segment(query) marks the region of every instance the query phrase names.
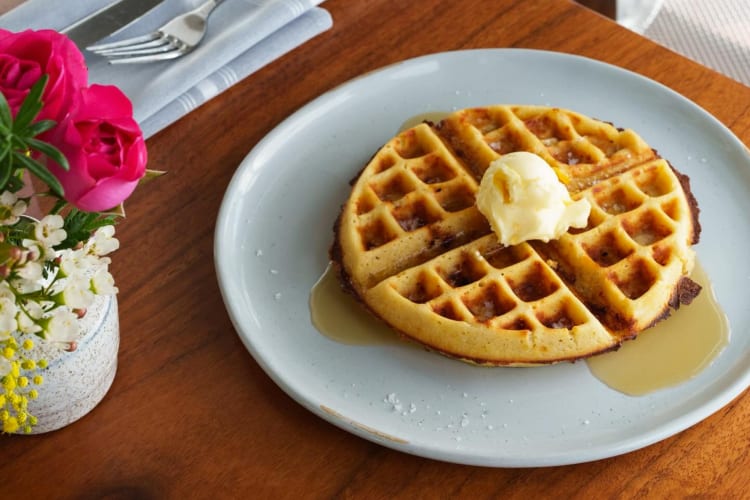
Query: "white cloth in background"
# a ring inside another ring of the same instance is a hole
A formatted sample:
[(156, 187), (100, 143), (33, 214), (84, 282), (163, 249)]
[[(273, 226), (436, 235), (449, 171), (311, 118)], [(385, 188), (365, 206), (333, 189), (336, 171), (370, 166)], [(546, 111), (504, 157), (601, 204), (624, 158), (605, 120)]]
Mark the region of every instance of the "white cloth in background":
[(644, 35), (671, 49), (745, 84), (750, 86), (750, 0), (664, 0), (663, 6), (645, 31)]
[(617, 0), (617, 22), (653, 40), (662, 45), (736, 80), (750, 86), (750, 0)]
[[(332, 26), (331, 15), (317, 5), (323, 0), (225, 0), (209, 18), (207, 35), (199, 47), (182, 58), (163, 62), (143, 64), (110, 65), (102, 58), (85, 52), (91, 83), (116, 84), (133, 102), (135, 118), (141, 125), (145, 136), (149, 137), (262, 67)], [(0, 17), (0, 27), (12, 31), (47, 28), (61, 30), (81, 18), (109, 4), (113, 0), (90, 0), (62, 3), (58, 0), (29, 0)], [(204, 0), (166, 0), (138, 20), (104, 41), (116, 40), (146, 33), (156, 29), (176, 14), (191, 10)]]
[(638, 33), (643, 34), (644, 30), (651, 24), (658, 13), (664, 0), (616, 0), (616, 19), (618, 23)]

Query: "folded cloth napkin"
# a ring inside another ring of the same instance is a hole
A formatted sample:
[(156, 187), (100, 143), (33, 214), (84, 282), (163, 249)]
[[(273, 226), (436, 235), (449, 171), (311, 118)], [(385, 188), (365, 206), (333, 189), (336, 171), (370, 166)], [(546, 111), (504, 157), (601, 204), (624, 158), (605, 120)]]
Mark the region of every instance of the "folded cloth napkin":
[(664, 0), (660, 10), (642, 34), (686, 56), (745, 84), (750, 86), (750, 0), (716, 0), (706, 1), (684, 0)]
[(677, 52), (740, 82), (750, 86), (750, 0), (715, 0), (707, 1), (685, 0), (618, 0), (617, 9), (617, 22)]
[[(225, 0), (210, 17), (206, 36), (200, 46), (192, 52), (176, 60), (134, 65), (110, 65), (101, 57), (85, 52), (90, 82), (117, 85), (133, 102), (135, 119), (141, 124), (145, 137), (149, 137), (270, 62), (331, 27), (332, 21), (328, 12), (317, 6), (323, 0)], [(113, 0), (94, 0), (67, 2), (62, 9), (58, 0), (26, 0), (23, 4), (0, 17), (0, 28), (15, 31), (47, 28), (61, 30), (81, 18), (109, 4)], [(139, 19), (101, 42), (113, 41), (151, 32), (176, 15), (193, 9), (205, 0), (166, 0)]]

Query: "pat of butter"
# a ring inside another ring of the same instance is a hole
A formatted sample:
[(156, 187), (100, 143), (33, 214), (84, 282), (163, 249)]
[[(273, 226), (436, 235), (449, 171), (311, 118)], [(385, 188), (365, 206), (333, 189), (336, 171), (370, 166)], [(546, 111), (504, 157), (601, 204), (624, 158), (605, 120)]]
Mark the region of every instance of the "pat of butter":
[(490, 164), (481, 181), (476, 201), (478, 209), (487, 219), (503, 245), (513, 245), (530, 240), (540, 240), (545, 242), (558, 238), (571, 227), (578, 228), (585, 227), (591, 208), (590, 203), (585, 198), (573, 202), (567, 189), (558, 179), (551, 166), (539, 156), (528, 152), (514, 152), (502, 156)]

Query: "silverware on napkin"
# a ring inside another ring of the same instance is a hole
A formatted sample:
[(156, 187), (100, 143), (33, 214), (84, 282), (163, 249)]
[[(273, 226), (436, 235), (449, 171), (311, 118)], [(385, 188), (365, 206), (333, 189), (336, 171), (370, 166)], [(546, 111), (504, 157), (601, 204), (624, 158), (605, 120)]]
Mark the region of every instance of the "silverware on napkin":
[(153, 32), (123, 40), (86, 47), (89, 51), (107, 58), (111, 64), (128, 63), (142, 63), (162, 61), (177, 58), (190, 52), (200, 43), (206, 34), (208, 17), (223, 0), (207, 0), (193, 10), (178, 15)]
[(131, 22), (139, 18), (164, 0), (120, 0), (101, 9), (65, 28), (61, 32), (69, 37), (76, 45), (82, 49), (117, 31)]

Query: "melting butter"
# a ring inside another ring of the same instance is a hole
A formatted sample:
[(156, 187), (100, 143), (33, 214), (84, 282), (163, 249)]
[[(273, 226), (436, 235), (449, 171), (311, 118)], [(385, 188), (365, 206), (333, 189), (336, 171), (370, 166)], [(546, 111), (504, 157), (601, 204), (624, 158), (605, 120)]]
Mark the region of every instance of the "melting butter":
[(590, 358), (586, 361), (592, 374), (604, 383), (617, 391), (634, 396), (643, 395), (687, 381), (709, 366), (728, 343), (730, 335), (730, 327), (728, 319), (717, 302), (711, 282), (702, 267), (697, 263), (691, 278), (704, 288), (689, 306), (682, 306), (666, 320), (643, 332), (634, 340), (625, 342), (619, 350)]

